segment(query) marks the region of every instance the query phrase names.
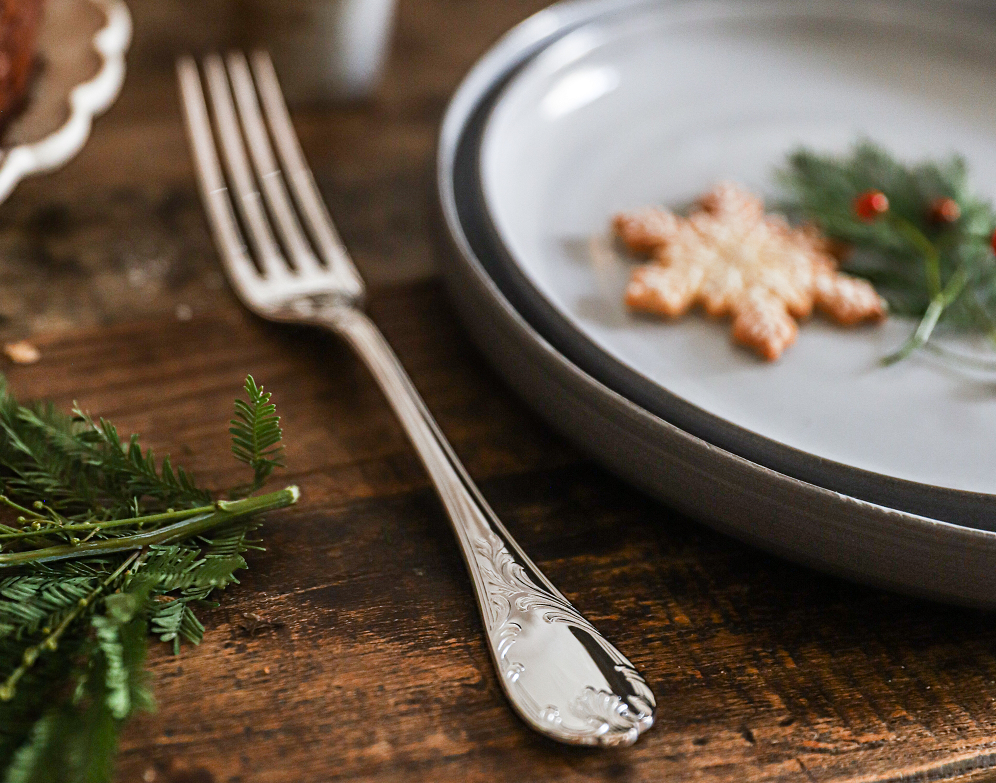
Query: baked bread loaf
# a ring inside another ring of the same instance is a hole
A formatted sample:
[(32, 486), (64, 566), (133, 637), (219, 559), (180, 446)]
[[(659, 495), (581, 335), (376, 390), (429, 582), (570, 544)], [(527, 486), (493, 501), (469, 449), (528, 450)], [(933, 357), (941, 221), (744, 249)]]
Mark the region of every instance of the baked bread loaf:
[(43, 0), (0, 0), (0, 127), (6, 125), (21, 106), (26, 93), (34, 65), (37, 35), (41, 14)]

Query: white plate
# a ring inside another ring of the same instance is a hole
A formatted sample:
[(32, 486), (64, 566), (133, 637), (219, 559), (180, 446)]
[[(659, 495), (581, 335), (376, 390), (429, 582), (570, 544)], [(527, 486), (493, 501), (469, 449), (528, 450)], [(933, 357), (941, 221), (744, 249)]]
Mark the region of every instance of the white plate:
[(801, 328), (798, 342), (774, 365), (730, 344), (727, 325), (695, 314), (673, 323), (633, 317), (622, 307), (622, 293), (632, 262), (614, 252), (605, 233), (614, 212), (654, 203), (683, 204), (721, 179), (735, 179), (763, 193), (772, 190), (772, 170), (799, 144), (841, 152), (863, 134), (911, 160), (961, 153), (968, 158), (978, 192), (996, 198), (996, 27), (967, 23), (946, 4), (933, 13), (911, 7), (850, 3), (650, 3), (599, 16), (546, 48), (513, 77), (490, 114), (481, 151), (481, 182), (492, 222), (524, 277), (571, 327), (619, 364), (738, 436), (720, 445), (742, 454), (739, 437), (763, 444), (760, 452), (745, 455), (763, 463), (766, 450), (782, 448), (869, 475), (969, 493), (996, 493), (996, 378), (956, 373), (920, 356), (885, 369), (877, 361), (906, 338), (912, 323), (893, 318), (880, 328), (839, 329), (816, 317)]
[(52, 170), (66, 163), (81, 149), (89, 135), (94, 117), (105, 111), (117, 97), (124, 80), (125, 56), (131, 38), (131, 19), (126, 5), (120, 0), (45, 0), (38, 42), (39, 72), (30, 86), (25, 107), (5, 130), (0, 146), (0, 202), (6, 199), (17, 184), (27, 176)]
[[(577, 26), (636, 5), (644, 0), (578, 0), (551, 6), (512, 30), (474, 66), (452, 99), (441, 130), (437, 160), (437, 180), (441, 209), (454, 251), (441, 256), (449, 292), (472, 337), (499, 373), (550, 425), (627, 481), (714, 527), (786, 557), (853, 579), (941, 600), (996, 608), (996, 533), (947, 523), (866, 502), (771, 470), (697, 438), (612, 390), (564, 356), (511, 300), (518, 294), (502, 274), (501, 251), (483, 218), (478, 172), (481, 129), (503, 84), (525, 61)], [(663, 525), (671, 519), (671, 512), (662, 510)]]

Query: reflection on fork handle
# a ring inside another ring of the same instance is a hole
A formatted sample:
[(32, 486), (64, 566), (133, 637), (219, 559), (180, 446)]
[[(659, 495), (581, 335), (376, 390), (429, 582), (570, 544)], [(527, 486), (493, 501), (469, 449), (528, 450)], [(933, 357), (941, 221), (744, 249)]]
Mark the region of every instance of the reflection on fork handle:
[(503, 688), (517, 713), (536, 730), (563, 742), (587, 745), (631, 745), (653, 723), (655, 702), (652, 692), (632, 664), (585, 620), (518, 547), (479, 492), (426, 407), (394, 353), (374, 323), (360, 310), (348, 307), (325, 308), (317, 320), (347, 340), (369, 368), (401, 422), (427, 470), (448, 513), (470, 573), (486, 630), (490, 650)]

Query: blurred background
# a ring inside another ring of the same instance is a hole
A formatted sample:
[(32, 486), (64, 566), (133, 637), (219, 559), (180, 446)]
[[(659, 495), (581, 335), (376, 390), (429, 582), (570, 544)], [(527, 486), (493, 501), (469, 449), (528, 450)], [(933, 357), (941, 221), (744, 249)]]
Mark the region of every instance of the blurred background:
[[(128, 0), (135, 26), (125, 86), (117, 104), (99, 120), (83, 152), (61, 171), (24, 181), (0, 211), (0, 342), (173, 312), (183, 320), (213, 308), (219, 297), (231, 297), (221, 277), (200, 204), (177, 98), (174, 61), (184, 51), (199, 54), (252, 44), (269, 46), (274, 53), (285, 90), (296, 99), (294, 117), (305, 151), (338, 226), (359, 267), (373, 287), (427, 277), (434, 269), (436, 226), (433, 163), (438, 126), (449, 97), (473, 62), (510, 27), (547, 4), (540, 0)], [(341, 44), (344, 35), (358, 48)]]

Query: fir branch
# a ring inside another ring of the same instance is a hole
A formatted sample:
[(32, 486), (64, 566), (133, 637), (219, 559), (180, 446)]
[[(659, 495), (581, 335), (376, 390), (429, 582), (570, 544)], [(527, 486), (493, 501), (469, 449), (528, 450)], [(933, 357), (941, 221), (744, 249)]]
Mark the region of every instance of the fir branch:
[(104, 580), (97, 585), (87, 594), (79, 599), (71, 610), (67, 612), (54, 629), (50, 630), (40, 642), (25, 649), (19, 666), (11, 673), (0, 687), (0, 701), (9, 701), (15, 695), (17, 684), (20, 680), (35, 663), (39, 655), (46, 651), (55, 651), (62, 637), (77, 618), (85, 613), (98, 596), (103, 592), (139, 558), (140, 553), (135, 553), (127, 559)]
[(10, 394), (5, 381), (0, 378), (0, 467), (6, 475), (4, 481), (7, 496), (17, 496), (25, 506), (40, 502), (50, 513), (56, 513), (73, 520), (118, 518), (174, 508), (184, 508), (211, 503), (211, 494), (197, 487), (192, 476), (184, 470), (174, 470), (167, 456), (158, 468), (151, 450), (143, 452), (135, 435), (124, 443), (114, 426), (104, 420), (95, 421), (86, 413), (76, 408), (73, 416), (64, 415), (47, 402), (22, 407)]
[(237, 495), (250, 494), (258, 490), (276, 467), (283, 466), (283, 448), (280, 444), (282, 433), (274, 404), (270, 402), (271, 395), (258, 386), (250, 374), (246, 379), (244, 388), (249, 398), (248, 402), (235, 400), (236, 417), (231, 420), (232, 451), (236, 459), (250, 466), (254, 475), (252, 483), (235, 491)]
[(235, 573), (247, 567), (244, 552), (259, 547), (252, 535), (259, 525), (258, 514), (296, 502), (297, 487), (247, 498), (282, 463), (279, 422), (269, 396), (247, 377), (248, 401), (238, 401), (233, 426), (233, 452), (253, 469), (253, 483), (235, 492), (238, 500), (216, 501), (185, 471), (141, 448), (137, 435), (124, 440), (113, 425), (76, 408), (70, 417), (46, 403), (20, 406), (0, 376), (0, 517), (0, 552), (0, 567), (10, 574), (0, 578), (0, 776), (9, 783), (62, 780), (101, 783), (111, 780), (118, 729), (136, 710), (152, 708), (144, 661), (149, 632), (179, 651), (181, 641), (199, 643), (206, 629), (195, 612), (219, 590), (238, 581)]
[(98, 580), (95, 576), (69, 576), (61, 574), (11, 577), (0, 581), (0, 636), (19, 639), (27, 635), (32, 635), (44, 627), (53, 627), (84, 598), (93, 590)]
[(211, 500), (210, 493), (197, 487), (192, 476), (180, 467), (175, 472), (168, 455), (163, 459), (161, 467), (157, 469), (155, 457), (150, 448), (142, 452), (137, 435), (133, 434), (125, 444), (114, 426), (103, 418), (95, 422), (90, 415), (76, 407), (74, 422), (82, 425), (82, 442), (87, 446), (80, 456), (91, 464), (101, 466), (102, 487), (110, 497), (125, 500), (154, 497), (162, 504), (177, 506), (201, 505)]
[[(912, 166), (904, 165), (875, 144), (866, 140), (858, 142), (848, 156), (840, 158), (800, 149), (790, 155), (787, 166), (776, 175), (788, 194), (781, 207), (793, 220), (815, 223), (828, 237), (855, 250), (841, 265), (849, 273), (868, 279), (887, 300), (893, 313), (918, 318), (920, 323), (905, 344), (883, 360), (886, 364), (900, 360), (927, 344), (939, 324), (957, 330), (996, 334), (996, 264), (993, 257), (993, 236), (996, 225), (996, 214), (990, 204), (971, 193), (965, 161), (957, 156), (941, 163), (927, 162)], [(861, 215), (856, 206), (863, 194), (879, 192), (886, 196), (887, 211), (875, 220)]]

